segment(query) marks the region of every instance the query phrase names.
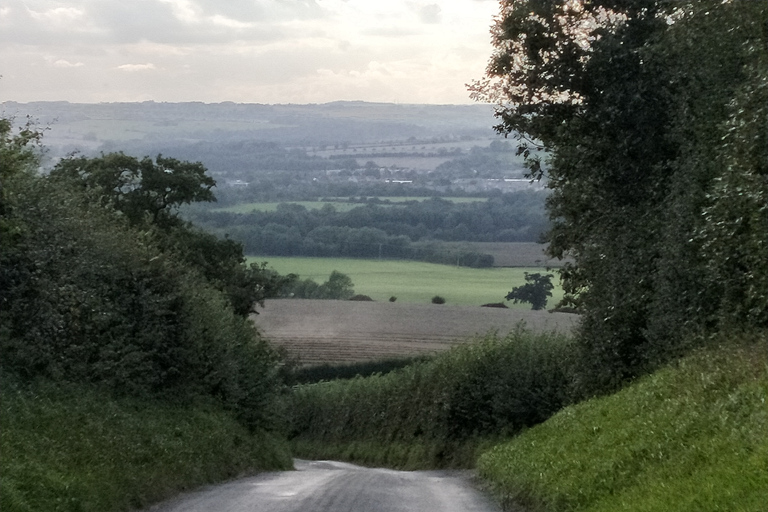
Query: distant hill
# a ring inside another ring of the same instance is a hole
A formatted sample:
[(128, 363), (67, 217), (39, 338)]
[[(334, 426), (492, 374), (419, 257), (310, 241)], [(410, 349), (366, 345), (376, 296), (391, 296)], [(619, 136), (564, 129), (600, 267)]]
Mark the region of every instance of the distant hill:
[(229, 102), (209, 104), (200, 102), (168, 103), (145, 102), (84, 104), (64, 102), (43, 102), (21, 103), (3, 102), (4, 114), (24, 118), (28, 115), (51, 128), (46, 133), (46, 144), (52, 156), (60, 156), (73, 151), (91, 152), (103, 149), (128, 149), (141, 153), (143, 148), (162, 149), (163, 144), (174, 146), (181, 142), (224, 140), (248, 140), (267, 141), (304, 147), (327, 148), (398, 141), (416, 144), (465, 140), (497, 138), (491, 127), (495, 124), (492, 105), (407, 105), (383, 103), (349, 102), (303, 105), (240, 104)]

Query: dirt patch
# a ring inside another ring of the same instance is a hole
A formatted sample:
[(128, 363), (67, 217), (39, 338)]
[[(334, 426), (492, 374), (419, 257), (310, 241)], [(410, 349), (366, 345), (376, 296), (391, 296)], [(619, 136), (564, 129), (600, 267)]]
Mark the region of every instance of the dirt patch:
[(536, 311), (469, 306), (321, 300), (270, 300), (254, 319), (259, 330), (273, 344), (284, 347), (291, 356), (296, 357), (304, 364), (354, 362), (431, 353), (446, 349), (455, 344), (468, 342), (472, 337), (494, 331), (505, 335), (521, 322), (533, 330), (569, 332), (579, 320), (577, 315)]

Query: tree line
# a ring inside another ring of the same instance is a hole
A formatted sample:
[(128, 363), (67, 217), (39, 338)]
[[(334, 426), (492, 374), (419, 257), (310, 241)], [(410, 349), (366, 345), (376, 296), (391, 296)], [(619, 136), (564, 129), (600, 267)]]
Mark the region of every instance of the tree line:
[(546, 229), (547, 221), (543, 212), (543, 194), (536, 192), (520, 192), (498, 195), (483, 202), (457, 203), (439, 198), (408, 202), (403, 205), (391, 205), (365, 204), (346, 212), (338, 212), (330, 203), (319, 209), (308, 209), (302, 205), (287, 203), (278, 205), (275, 211), (256, 211), (246, 214), (197, 210), (189, 215), (196, 223), (222, 235), (226, 234), (242, 242), (247, 252), (253, 254), (289, 256), (331, 256), (416, 259), (456, 263), (456, 259), (468, 266), (491, 266), (493, 261), (484, 255), (446, 251), (437, 244), (428, 242), (471, 241), (523, 242), (537, 241)]

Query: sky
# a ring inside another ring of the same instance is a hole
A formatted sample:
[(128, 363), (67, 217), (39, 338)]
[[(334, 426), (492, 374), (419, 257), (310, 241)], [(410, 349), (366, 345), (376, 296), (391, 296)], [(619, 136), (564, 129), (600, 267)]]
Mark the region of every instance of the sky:
[(182, 101), (264, 103), (322, 103), (340, 100), (404, 103), (457, 104), (471, 103), (465, 84), (482, 77), (492, 49), (489, 29), (499, 4), (493, 0), (0, 0), (0, 101), (64, 101), (76, 102), (157, 101), (178, 102)]

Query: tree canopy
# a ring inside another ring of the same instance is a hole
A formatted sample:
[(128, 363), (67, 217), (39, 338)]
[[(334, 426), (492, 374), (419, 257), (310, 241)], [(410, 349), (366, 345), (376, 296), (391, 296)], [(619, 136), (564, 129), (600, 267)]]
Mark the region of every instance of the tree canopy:
[(768, 6), (765, 2), (705, 0), (691, 1), (651, 0), (504, 0), (492, 31), (495, 49), (485, 78), (470, 86), (476, 98), (497, 103), (498, 132), (516, 137), (534, 178), (546, 173), (552, 190), (547, 206), (553, 225), (548, 235), (552, 257), (573, 256), (577, 262), (561, 271), (567, 302), (584, 311), (580, 338), (598, 381), (609, 386), (685, 349), (695, 335), (730, 326), (767, 328), (768, 247)]
[(216, 183), (206, 172), (205, 166), (198, 162), (184, 162), (159, 155), (154, 160), (148, 157), (140, 159), (120, 153), (110, 153), (97, 158), (77, 157), (66, 158), (59, 162), (51, 172), (52, 177), (64, 177), (77, 180), (83, 188), (95, 191), (100, 197), (102, 204), (108, 204), (123, 213), (133, 225), (144, 222), (146, 216), (155, 224), (168, 222), (180, 205), (203, 201), (216, 201), (212, 189)]

